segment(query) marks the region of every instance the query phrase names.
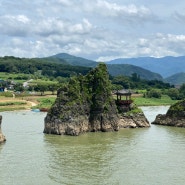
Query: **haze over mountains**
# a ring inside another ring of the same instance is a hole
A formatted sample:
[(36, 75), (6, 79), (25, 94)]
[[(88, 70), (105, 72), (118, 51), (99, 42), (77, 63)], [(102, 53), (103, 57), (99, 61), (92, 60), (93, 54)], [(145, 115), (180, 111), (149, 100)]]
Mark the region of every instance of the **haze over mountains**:
[(117, 59), (107, 62), (107, 64), (130, 64), (138, 66), (160, 74), (165, 78), (180, 72), (185, 72), (185, 56), (176, 57), (168, 56), (167, 57), (159, 58), (148, 57), (130, 58), (121, 58)]
[[(157, 58), (150, 57), (128, 58), (121, 58), (117, 59), (107, 62), (108, 66), (109, 73), (114, 76), (120, 75), (124, 75), (129, 76), (134, 73), (137, 73), (142, 78), (150, 80), (154, 79), (161, 80), (174, 84), (180, 84), (185, 83), (185, 56), (176, 57), (168, 56), (169, 57)], [(48, 58), (57, 60), (55, 61), (61, 62), (65, 60), (68, 64), (73, 65), (83, 66), (90, 67), (95, 67), (97, 64), (97, 62), (90, 60), (84, 58), (78, 57), (64, 53), (59, 54), (48, 57)]]

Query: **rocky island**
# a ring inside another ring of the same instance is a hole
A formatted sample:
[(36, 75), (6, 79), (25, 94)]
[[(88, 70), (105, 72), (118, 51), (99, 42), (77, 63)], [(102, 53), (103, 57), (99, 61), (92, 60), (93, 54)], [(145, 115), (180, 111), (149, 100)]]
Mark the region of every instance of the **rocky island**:
[(185, 100), (181, 101), (180, 101), (170, 106), (170, 107), (166, 114), (161, 114), (157, 115), (155, 120), (152, 123), (152, 124), (168, 126), (183, 127), (185, 127)]
[(1, 129), (2, 116), (0, 114), (0, 143), (2, 143), (6, 141), (5, 137), (2, 132)]
[(44, 122), (45, 122), (44, 133), (48, 134), (67, 135), (71, 135), (76, 136), (82, 133), (87, 132), (95, 132), (100, 131), (104, 132), (111, 131), (117, 131), (121, 128), (129, 127), (133, 128), (138, 127), (148, 127), (150, 126), (142, 111), (136, 111), (136, 113), (129, 108), (130, 115), (128, 111), (124, 112), (118, 111), (118, 108), (112, 94), (111, 87), (112, 86), (108, 74), (106, 64), (100, 63), (97, 67), (93, 69), (85, 76), (79, 75), (71, 78), (68, 85), (61, 87), (58, 91), (56, 100), (54, 104), (48, 112)]

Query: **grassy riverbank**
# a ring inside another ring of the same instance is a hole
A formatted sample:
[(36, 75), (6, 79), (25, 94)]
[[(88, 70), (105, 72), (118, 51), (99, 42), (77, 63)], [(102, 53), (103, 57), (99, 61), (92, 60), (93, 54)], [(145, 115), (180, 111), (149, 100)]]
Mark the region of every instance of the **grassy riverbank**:
[(171, 105), (177, 102), (177, 100), (173, 100), (168, 96), (164, 95), (160, 98), (145, 98), (141, 96), (135, 97), (133, 97), (133, 99), (136, 105), (139, 106), (154, 106), (167, 105)]
[(0, 112), (6, 111), (23, 110), (36, 109), (44, 108), (49, 109), (54, 102), (56, 98), (56, 96), (53, 96), (49, 95), (47, 96), (35, 96), (17, 97), (13, 98), (0, 96)]
[[(18, 97), (12, 98), (0, 97), (0, 112), (5, 111), (21, 110), (36, 109), (49, 109), (52, 105), (54, 102), (56, 98), (56, 94), (55, 96), (49, 95), (45, 95), (47, 96), (34, 96)], [(133, 98), (132, 98), (137, 106), (154, 106), (167, 105), (171, 105), (178, 101), (175, 100), (171, 100), (168, 96), (162, 96), (160, 99), (156, 98), (145, 98), (141, 96), (133, 96)]]
[(34, 109), (48, 109), (52, 106), (55, 101), (56, 97), (45, 97), (43, 98), (39, 98), (37, 99), (38, 103), (37, 105), (32, 107)]

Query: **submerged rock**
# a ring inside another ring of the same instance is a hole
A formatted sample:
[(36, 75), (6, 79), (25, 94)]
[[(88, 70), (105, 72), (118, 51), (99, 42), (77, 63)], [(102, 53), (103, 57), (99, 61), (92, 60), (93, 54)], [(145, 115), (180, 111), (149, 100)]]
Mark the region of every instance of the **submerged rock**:
[[(93, 132), (100, 131), (104, 132), (109, 131), (117, 131), (123, 127), (120, 121), (120, 116), (118, 113), (117, 107), (113, 98), (111, 90), (111, 83), (108, 75), (107, 68), (105, 64), (99, 64), (98, 67), (89, 72), (86, 76), (79, 75), (78, 77), (72, 77), (69, 82), (69, 84), (59, 89), (57, 94), (57, 98), (54, 104), (48, 112), (45, 118), (45, 124), (44, 133), (50, 134), (67, 135), (72, 135), (76, 136), (82, 133), (87, 132)], [(131, 127), (138, 127), (143, 124), (136, 124), (136, 126)]]
[(2, 143), (6, 141), (6, 139), (1, 130), (2, 116), (0, 114), (0, 143)]
[(170, 107), (166, 114), (160, 114), (156, 116), (156, 118), (152, 124), (162, 125), (167, 126), (184, 127), (185, 127), (185, 100), (181, 101), (180, 101), (176, 103), (171, 106)]

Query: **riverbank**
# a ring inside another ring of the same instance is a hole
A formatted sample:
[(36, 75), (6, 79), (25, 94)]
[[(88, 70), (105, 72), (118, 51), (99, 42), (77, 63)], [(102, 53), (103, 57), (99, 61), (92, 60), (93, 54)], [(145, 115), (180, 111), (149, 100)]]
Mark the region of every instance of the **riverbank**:
[(36, 103), (24, 100), (23, 100), (16, 98), (7, 98), (1, 97), (0, 100), (0, 112), (5, 111), (21, 110), (31, 109), (32, 106), (37, 105)]
[(37, 109), (42, 108), (46, 108), (46, 109), (50, 108), (50, 107), (54, 101), (56, 97), (57, 96), (47, 95), (45, 96), (35, 96), (17, 97), (2, 97), (1, 95), (0, 100), (0, 112), (6, 111), (23, 110)]
[[(9, 98), (0, 96), (0, 112), (5, 111), (23, 110), (36, 109), (49, 109), (54, 102), (56, 98), (56, 95), (50, 95), (40, 96), (36, 95), (38, 96), (34, 96), (16, 97), (12, 98), (14, 97)], [(141, 96), (137, 95), (136, 97), (134, 94), (132, 98), (137, 106), (158, 106), (165, 105), (163, 106), (171, 105), (177, 102), (177, 100), (172, 100), (167, 96), (162, 96), (160, 99), (156, 98), (145, 98)]]
[(146, 98), (142, 96), (133, 96), (133, 99), (136, 105), (139, 106), (166, 106), (171, 105), (177, 102), (177, 100), (173, 100), (168, 96), (164, 95), (160, 98)]

